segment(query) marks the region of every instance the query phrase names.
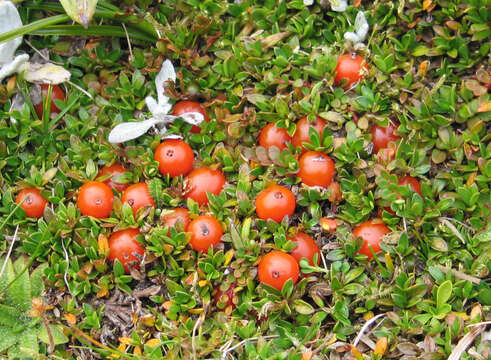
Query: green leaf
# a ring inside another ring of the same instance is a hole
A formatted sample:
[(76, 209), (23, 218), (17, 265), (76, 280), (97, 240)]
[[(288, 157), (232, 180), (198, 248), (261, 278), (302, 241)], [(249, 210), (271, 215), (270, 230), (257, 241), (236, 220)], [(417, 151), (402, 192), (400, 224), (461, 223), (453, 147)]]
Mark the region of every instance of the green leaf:
[(298, 299), (294, 301), (294, 307), (297, 312), (304, 315), (308, 315), (312, 314), (315, 310), (314, 309), (311, 305), (304, 301), (300, 299)]
[(419, 45), (413, 50), (412, 55), (415, 56), (422, 56), (426, 54), (428, 52), (429, 48), (423, 45)]
[[(15, 334), (10, 327), (0, 325), (0, 353), (4, 351), (16, 343), (18, 339), (18, 334)], [(1, 319), (1, 315), (0, 315), (0, 321)]]
[(19, 342), (18, 348), (20, 355), (19, 357), (23, 359), (28, 358), (39, 358), (39, 347), (38, 340), (39, 324), (37, 327), (27, 328), (20, 334), (19, 339), (23, 339)]
[(19, 323), (19, 318), (22, 314), (15, 308), (7, 305), (1, 304), (0, 305), (0, 324), (13, 327)]
[(164, 200), (163, 199), (162, 188), (163, 190), (163, 184), (161, 180), (157, 178), (154, 178), (148, 182), (149, 190), (152, 197), (155, 202), (157, 207), (161, 206)]
[[(60, 327), (56, 325), (51, 324), (49, 325), (53, 340), (53, 341), (55, 345), (62, 344), (68, 342), (68, 338), (63, 332)], [(46, 327), (47, 326), (41, 325), (41, 327), (38, 335), (40, 340), (46, 344), (50, 344), (49, 336)]]
[(290, 297), (293, 291), (294, 283), (293, 285), (293, 281), (290, 277), (284, 284), (281, 290), (281, 294), (286, 298)]
[(452, 294), (452, 290), (453, 288), (452, 283), (450, 280), (446, 280), (438, 287), (437, 294), (437, 309), (442, 309), (443, 307), (451, 296)]
[(34, 270), (31, 274), (31, 298), (34, 297), (39, 297), (44, 289), (44, 282), (42, 278), (44, 271), (48, 266), (48, 265), (49, 264), (46, 263), (42, 264)]
[(29, 34), (37, 30), (45, 28), (50, 25), (52, 25), (63, 22), (69, 20), (69, 17), (66, 15), (57, 15), (55, 16), (49, 17), (41, 20), (35, 21), (16, 29), (0, 34), (0, 43), (11, 40), (17, 37), (24, 35)]
[(359, 277), (365, 270), (365, 268), (363, 267), (358, 267), (349, 271), (348, 274), (346, 274), (344, 283), (347, 284), (352, 281)]
[(11, 286), (8, 291), (13, 302), (12, 306), (18, 308), (22, 311), (28, 311), (31, 307), (31, 287), (28, 270), (24, 271), (25, 267), (26, 267), (27, 259), (21, 256), (14, 264), (14, 270), (16, 275), (16, 279)]
[(94, 14), (97, 4), (97, 0), (59, 0), (65, 11), (70, 16), (72, 20), (87, 28), (88, 25)]
[[(5, 288), (10, 284), (10, 282), (14, 280), (15, 276), (12, 264), (10, 259), (8, 259), (6, 264), (5, 265), (5, 269), (0, 278), (0, 294), (2, 294), (3, 293)], [(5, 303), (11, 305), (13, 304), (10, 300), (10, 295), (8, 291), (7, 291), (4, 296), (5, 296)], [(0, 271), (2, 267), (3, 267), (5, 259), (1, 259), (0, 264)]]
[[(54, 35), (63, 36), (103, 36), (124, 38), (128, 35), (131, 39), (154, 42), (154, 38), (136, 29), (127, 27), (127, 35), (121, 26), (103, 25), (90, 26), (86, 29), (79, 25), (53, 25), (51, 26), (47, 26), (34, 31), (30, 34), (35, 35), (50, 36)], [(0, 39), (4, 37), (1, 35)]]

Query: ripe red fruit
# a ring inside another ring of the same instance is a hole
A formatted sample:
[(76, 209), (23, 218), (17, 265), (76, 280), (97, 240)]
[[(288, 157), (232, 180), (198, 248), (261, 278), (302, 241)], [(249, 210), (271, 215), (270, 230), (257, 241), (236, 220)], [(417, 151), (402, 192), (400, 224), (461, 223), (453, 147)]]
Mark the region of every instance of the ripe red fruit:
[(173, 227), (178, 226), (178, 229), (181, 230), (186, 231), (190, 222), (189, 210), (184, 208), (178, 208), (173, 208), (172, 212), (167, 214), (162, 217), (162, 226), (168, 226), (169, 230)]
[(103, 182), (95, 181), (89, 181), (80, 188), (77, 200), (77, 205), (82, 215), (92, 216), (96, 218), (107, 218), (110, 214), (113, 208), (113, 200), (114, 196), (110, 187)]
[[(209, 122), (211, 120), (206, 113), (206, 111), (200, 103), (193, 101), (188, 100), (184, 100), (179, 102), (174, 105), (172, 114), (176, 116), (189, 112), (197, 112), (203, 115), (205, 121)], [(201, 132), (200, 127), (193, 125), (190, 131), (196, 134)]]
[(294, 147), (301, 147), (302, 151), (306, 151), (302, 143), (311, 143), (310, 139), (309, 130), (311, 126), (321, 135), (325, 128), (327, 124), (326, 124), (325, 120), (317, 116), (314, 122), (310, 123), (306, 117), (301, 118), (296, 124), (296, 130), (292, 138), (292, 143)]
[(401, 178), (400, 178), (398, 182), (399, 187), (400, 186), (404, 186), (409, 184), (411, 189), (416, 192), (422, 197), (423, 197), (423, 195), (421, 191), (421, 185), (419, 181), (415, 178), (411, 176), (405, 176)]
[(259, 281), (276, 288), (276, 289), (281, 290), (284, 284), (288, 279), (292, 279), (294, 285), (298, 281), (299, 273), (299, 267), (296, 259), (291, 255), (281, 251), (274, 250), (263, 256), (260, 261), (258, 267), (258, 275)]
[[(422, 198), (423, 196), (421, 190), (421, 186), (419, 182), (416, 178), (409, 176), (404, 176), (398, 180), (398, 185), (400, 186), (409, 185), (412, 190), (413, 191), (417, 192)], [(385, 207), (386, 211), (393, 215), (397, 215), (396, 214), (390, 207)], [(397, 198), (402, 198), (401, 194), (397, 194)], [(381, 213), (381, 211), (380, 210), (379, 213), (379, 217)]]
[(342, 88), (348, 88), (353, 84), (361, 80), (368, 68), (364, 58), (354, 53), (350, 54), (346, 54), (342, 55), (338, 58), (337, 65), (335, 69), (335, 84), (346, 83)]
[(288, 239), (297, 244), (296, 248), (290, 253), (296, 260), (299, 264), (302, 258), (307, 258), (310, 265), (314, 265), (313, 259), (315, 254), (318, 254), (316, 265), (319, 265), (320, 261), (320, 250), (318, 246), (313, 238), (307, 234), (303, 232), (299, 232), (293, 237)]
[(129, 262), (136, 262), (134, 266), (136, 269), (140, 269), (138, 265), (143, 257), (145, 250), (142, 244), (140, 244), (136, 238), (142, 233), (137, 229), (128, 229), (114, 232), (108, 240), (109, 250), (108, 259), (112, 261), (118, 259), (124, 266), (126, 273), (130, 273)]
[(151, 206), (155, 207), (155, 203), (149, 191), (148, 184), (143, 182), (134, 184), (128, 187), (124, 192), (121, 199), (123, 203), (128, 203), (131, 207), (134, 214), (141, 208), (147, 206)]
[(53, 101), (54, 99), (58, 99), (63, 101), (67, 100), (65, 94), (61, 88), (57, 85), (41, 84), (41, 92), (42, 100), (38, 104), (34, 104), (34, 108), (37, 115), (40, 120), (43, 116), (43, 110), (44, 104), (48, 96), (48, 89), (51, 85), (50, 110), (50, 114), (61, 112), (56, 106)]
[(42, 197), (40, 190), (33, 188), (26, 188), (19, 192), (16, 198), (16, 203), (18, 204), (24, 201), (21, 205), (25, 212), (27, 217), (34, 218), (39, 218), (43, 216), (44, 210), (48, 202), (47, 200)]
[(209, 192), (219, 196), (222, 189), (225, 184), (226, 180), (223, 174), (220, 170), (216, 170), (206, 167), (202, 167), (192, 171), (187, 178), (188, 183), (187, 186), (188, 190), (185, 195), (186, 199), (190, 198), (197, 202), (200, 206), (208, 203), (208, 198), (206, 193)]
[(367, 256), (369, 260), (373, 258), (373, 255), (370, 249), (370, 245), (375, 253), (381, 251), (380, 242), (381, 244), (383, 236), (392, 231), (379, 219), (374, 219), (363, 223), (354, 228), (353, 233), (354, 238), (361, 238), (363, 241), (362, 247), (358, 252)]
[(214, 247), (221, 242), (221, 238), (223, 234), (222, 229), (220, 224), (214, 217), (207, 215), (202, 215), (193, 220), (189, 225), (187, 231), (191, 233), (191, 237), (190, 244), (193, 249), (197, 251), (207, 252), (210, 246)]
[(168, 139), (159, 144), (155, 151), (154, 157), (157, 162), (159, 162), (159, 170), (161, 174), (166, 175), (168, 174), (172, 177), (188, 174), (192, 169), (194, 160), (194, 154), (192, 149), (185, 141), (178, 139)]
[(120, 175), (128, 172), (128, 170), (118, 163), (114, 163), (114, 164), (109, 166), (105, 165), (100, 171), (96, 177), (106, 176), (107, 175), (111, 177), (104, 181), (105, 184), (119, 192), (125, 191), (124, 190), (131, 185), (130, 184), (124, 183), (120, 183), (115, 180), (116, 177)]
[(320, 186), (326, 188), (331, 184), (335, 171), (334, 161), (328, 156), (322, 153), (315, 151), (307, 151), (299, 158), (299, 171), (297, 175), (301, 179), (303, 183), (309, 186)]
[(291, 141), (291, 138), (288, 133), (286, 129), (282, 128), (278, 128), (275, 123), (270, 123), (264, 126), (259, 135), (259, 145), (263, 147), (268, 148), (272, 146), (276, 146), (281, 150), (287, 147), (287, 143)]
[(274, 221), (281, 222), (286, 215), (290, 216), (294, 213), (296, 204), (295, 196), (293, 194), (288, 188), (277, 185), (272, 185), (261, 191), (258, 195), (255, 202), (257, 216), (264, 220), (272, 219)]
[(387, 148), (389, 143), (397, 141), (401, 137), (393, 133), (398, 128), (398, 124), (393, 124), (390, 122), (388, 126), (384, 128), (376, 124), (372, 126), (371, 130), (372, 140), (374, 147), (374, 153), (376, 154), (382, 149)]

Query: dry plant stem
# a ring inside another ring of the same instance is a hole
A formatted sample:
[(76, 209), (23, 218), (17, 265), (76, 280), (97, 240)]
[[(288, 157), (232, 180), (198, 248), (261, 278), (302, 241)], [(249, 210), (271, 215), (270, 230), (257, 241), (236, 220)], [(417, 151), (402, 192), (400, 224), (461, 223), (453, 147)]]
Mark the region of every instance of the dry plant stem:
[(69, 84), (76, 88), (87, 96), (91, 99), (93, 99), (93, 96), (88, 92), (87, 91), (76, 84), (70, 81), (67, 81)]
[(454, 235), (465, 244), (466, 243), (465, 240), (461, 234), (458, 230), (450, 221), (445, 218), (439, 218), (440, 221), (451, 230)]
[(50, 355), (54, 350), (54, 346), (55, 347), (53, 336), (47, 320), (44, 314), (41, 314), (41, 320), (46, 329), (50, 343), (47, 351)]
[(83, 338), (91, 343), (96, 346), (108, 351), (113, 351), (112, 349), (103, 344), (89, 336), (82, 331), (77, 327), (74, 325), (70, 325), (69, 323), (69, 327), (76, 337), (77, 336)]
[(487, 325), (481, 323), (481, 325), (470, 328), (472, 329), (462, 338), (461, 338), (457, 345), (453, 350), (447, 360), (459, 360), (464, 351), (474, 342), (475, 338), (481, 334), (485, 329)]
[(9, 258), (13, 249), (14, 244), (16, 240), (19, 227), (19, 225), (18, 224), (14, 233), (13, 238), (11, 243), (7, 254), (1, 269), (0, 272), (0, 278), (1, 278), (4, 272)]
[(380, 314), (376, 316), (366, 322), (363, 326), (355, 339), (353, 343), (353, 346), (356, 347), (363, 335), (372, 324), (378, 320), (376, 319), (378, 319), (385, 316), (385, 314)]
[(437, 268), (446, 274), (450, 272), (456, 277), (473, 283), (476, 284), (480, 284), (481, 280), (479, 278), (468, 275), (460, 271), (450, 268), (445, 267), (441, 265), (437, 265)]
[(121, 23), (123, 28), (125, 32), (128, 45), (130, 55), (129, 58), (130, 61), (134, 59), (134, 55), (133, 55), (131, 43), (126, 27), (124, 23)]

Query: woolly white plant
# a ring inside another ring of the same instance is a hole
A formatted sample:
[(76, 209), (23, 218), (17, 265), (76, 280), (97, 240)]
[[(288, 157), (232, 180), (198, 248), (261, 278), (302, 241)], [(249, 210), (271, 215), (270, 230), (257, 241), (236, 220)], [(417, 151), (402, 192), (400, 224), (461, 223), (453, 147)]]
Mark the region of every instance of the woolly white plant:
[[(185, 121), (193, 125), (199, 125), (204, 119), (202, 114), (195, 112), (189, 112), (176, 116), (168, 114), (172, 107), (169, 101), (169, 97), (164, 94), (166, 80), (176, 82), (176, 75), (174, 67), (170, 60), (166, 60), (163, 64), (161, 69), (155, 80), (157, 95), (157, 100), (150, 96), (146, 97), (145, 101), (148, 108), (152, 115), (152, 118), (137, 122), (127, 122), (116, 125), (111, 131), (108, 138), (109, 142), (114, 143), (120, 143), (134, 139), (139, 137), (146, 133), (150, 128), (158, 126), (159, 133), (164, 135), (167, 130), (166, 124), (173, 123), (176, 118), (181, 118)], [(167, 138), (179, 138), (179, 135), (168, 135)]]

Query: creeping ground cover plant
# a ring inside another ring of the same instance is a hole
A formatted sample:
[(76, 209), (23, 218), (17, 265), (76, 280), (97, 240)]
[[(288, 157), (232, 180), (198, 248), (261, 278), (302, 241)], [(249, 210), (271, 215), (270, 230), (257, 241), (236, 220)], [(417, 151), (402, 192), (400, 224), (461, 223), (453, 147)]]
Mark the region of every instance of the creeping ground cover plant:
[(336, 359), (488, 359), (491, 355), (491, 243), (490, 20), (488, 0), (424, 0), (402, 1), (327, 0), (240, 1), (153, 0), (33, 0), (0, 2), (0, 359)]

